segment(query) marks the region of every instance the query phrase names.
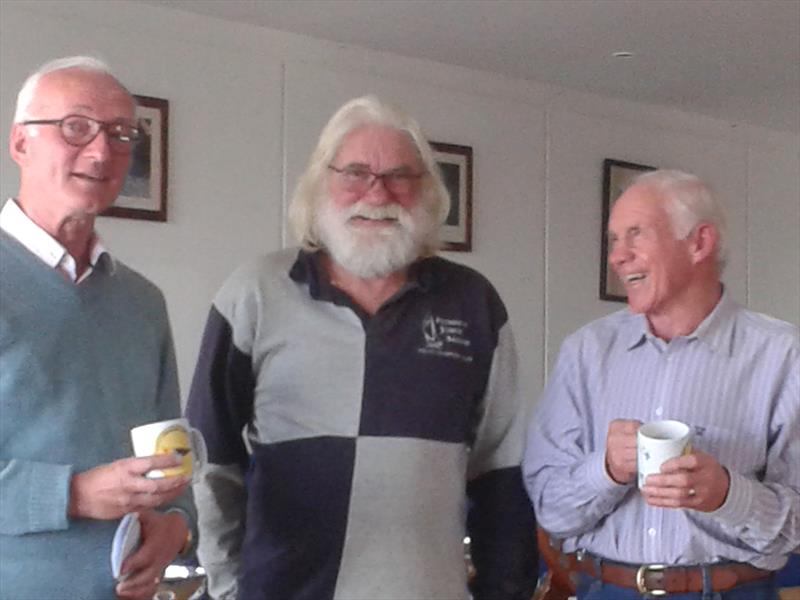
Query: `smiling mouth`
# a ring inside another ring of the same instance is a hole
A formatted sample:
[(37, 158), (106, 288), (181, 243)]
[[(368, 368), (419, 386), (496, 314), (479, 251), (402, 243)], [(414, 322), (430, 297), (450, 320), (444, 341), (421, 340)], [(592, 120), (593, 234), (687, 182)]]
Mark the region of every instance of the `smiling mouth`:
[(642, 273), (633, 273), (635, 274), (630, 274), (624, 277), (625, 283), (633, 284), (644, 280), (646, 277), (646, 275)]
[(108, 181), (107, 177), (98, 176), (94, 176), (89, 174), (83, 173), (72, 173), (72, 176), (76, 177), (76, 178), (97, 183), (104, 183)]
[(370, 223), (383, 224), (393, 224), (398, 222), (397, 218), (390, 217), (374, 218), (369, 217), (360, 215), (354, 215), (351, 219), (351, 221), (356, 222)]

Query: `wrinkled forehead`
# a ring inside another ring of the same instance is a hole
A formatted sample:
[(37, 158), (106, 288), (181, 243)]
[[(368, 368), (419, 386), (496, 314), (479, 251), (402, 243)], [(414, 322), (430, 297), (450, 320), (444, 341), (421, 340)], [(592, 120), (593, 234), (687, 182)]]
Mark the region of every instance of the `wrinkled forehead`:
[(624, 192), (620, 198), (614, 203), (609, 220), (609, 230), (623, 229), (632, 226), (656, 226), (668, 223), (669, 219), (666, 207), (666, 198), (652, 187), (643, 185), (635, 185)]
[(134, 102), (127, 90), (113, 77), (104, 73), (79, 69), (66, 69), (44, 74), (37, 85), (28, 112), (33, 118), (59, 118), (72, 113), (82, 114), (106, 121), (111, 121), (121, 119), (130, 120), (134, 118)]
[(369, 166), (375, 169), (386, 169), (404, 166), (417, 169), (421, 164), (421, 158), (413, 140), (407, 132), (382, 125), (363, 125), (351, 131), (343, 138), (335, 157), (335, 161), (340, 165), (355, 164), (361, 164)]

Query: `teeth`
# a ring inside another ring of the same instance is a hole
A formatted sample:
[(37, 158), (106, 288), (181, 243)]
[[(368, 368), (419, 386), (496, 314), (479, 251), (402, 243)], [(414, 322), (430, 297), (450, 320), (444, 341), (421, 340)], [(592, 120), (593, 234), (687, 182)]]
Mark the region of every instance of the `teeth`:
[(641, 273), (635, 273), (637, 274), (632, 274), (627, 276), (626, 279), (627, 282), (632, 283), (641, 280), (645, 279), (645, 275)]

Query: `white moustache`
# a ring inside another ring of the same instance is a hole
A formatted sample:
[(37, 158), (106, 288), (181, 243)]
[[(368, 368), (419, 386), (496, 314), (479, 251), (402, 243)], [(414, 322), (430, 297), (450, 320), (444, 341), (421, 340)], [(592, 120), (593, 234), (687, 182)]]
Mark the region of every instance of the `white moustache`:
[(398, 220), (404, 216), (408, 216), (408, 211), (398, 204), (391, 204), (379, 206), (370, 205), (362, 202), (358, 202), (342, 211), (342, 216), (345, 221), (355, 217), (374, 220), (391, 219)]

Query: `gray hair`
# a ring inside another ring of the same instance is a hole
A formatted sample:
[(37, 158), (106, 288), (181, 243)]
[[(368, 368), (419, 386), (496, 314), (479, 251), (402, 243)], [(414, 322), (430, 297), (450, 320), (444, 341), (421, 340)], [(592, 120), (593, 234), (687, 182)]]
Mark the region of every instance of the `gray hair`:
[(714, 226), (718, 233), (718, 241), (715, 258), (721, 271), (726, 264), (728, 251), (727, 238), (727, 221), (724, 207), (716, 198), (710, 186), (694, 175), (683, 171), (662, 169), (644, 173), (636, 177), (629, 187), (643, 185), (655, 190), (665, 201), (664, 205), (670, 219), (676, 239), (685, 239), (700, 222), (708, 223)]
[(127, 89), (119, 80), (104, 61), (92, 56), (70, 56), (49, 61), (41, 66), (25, 80), (18, 94), (14, 118), (14, 123), (19, 123), (32, 117), (28, 111), (34, 99), (37, 86), (44, 75), (61, 70), (74, 69), (103, 73), (113, 78), (121, 88), (131, 95)]
[[(290, 203), (288, 214), (289, 223), (299, 243), (307, 250), (316, 250), (324, 246), (315, 230), (315, 217), (321, 200), (324, 196), (324, 183), (328, 167), (338, 152), (345, 137), (357, 128), (367, 125), (385, 126), (406, 133), (417, 150), (424, 169), (429, 175), (422, 180), (421, 201), (427, 212), (438, 223), (443, 223), (449, 210), (450, 201), (449, 194), (443, 182), (431, 148), (416, 120), (374, 96), (368, 95), (348, 101), (334, 114), (323, 129), (316, 147), (311, 156), (306, 170), (300, 177)], [(438, 235), (432, 235), (421, 250), (423, 255), (435, 254), (439, 244)], [(439, 230), (433, 227), (434, 234)]]

